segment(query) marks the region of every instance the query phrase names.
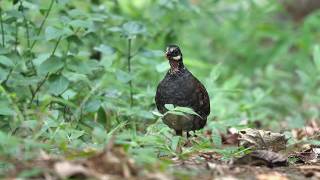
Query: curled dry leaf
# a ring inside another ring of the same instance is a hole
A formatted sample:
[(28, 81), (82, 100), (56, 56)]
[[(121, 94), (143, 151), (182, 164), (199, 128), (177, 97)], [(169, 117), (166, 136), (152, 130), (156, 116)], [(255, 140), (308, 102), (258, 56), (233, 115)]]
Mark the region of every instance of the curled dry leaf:
[(298, 162), (305, 163), (312, 163), (319, 162), (320, 154), (320, 148), (313, 147), (309, 145), (308, 144), (308, 148), (300, 152), (296, 152), (290, 155), (290, 157), (297, 158), (298, 160)]
[(278, 133), (274, 133), (270, 131), (259, 130), (248, 128), (239, 131), (239, 137), (240, 145), (245, 146), (243, 147), (250, 148), (260, 150), (270, 150), (276, 152), (283, 150), (286, 148), (287, 139), (286, 139), (284, 134)]
[(255, 150), (250, 153), (245, 155), (242, 157), (237, 159), (233, 162), (235, 165), (239, 165), (243, 164), (261, 166), (275, 167), (282, 166), (286, 166), (288, 165), (287, 158), (284, 156), (278, 153), (270, 151), (264, 150)]

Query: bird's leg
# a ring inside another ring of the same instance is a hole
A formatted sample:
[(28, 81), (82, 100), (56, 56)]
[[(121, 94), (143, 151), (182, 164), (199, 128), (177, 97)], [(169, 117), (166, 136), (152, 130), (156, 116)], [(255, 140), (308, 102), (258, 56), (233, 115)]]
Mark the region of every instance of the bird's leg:
[(191, 137), (190, 136), (190, 134), (188, 130), (187, 132), (187, 138)]
[(194, 137), (197, 137), (196, 132), (196, 130), (193, 130), (194, 134)]
[(176, 134), (176, 135), (181, 136), (182, 136), (182, 130), (175, 130)]

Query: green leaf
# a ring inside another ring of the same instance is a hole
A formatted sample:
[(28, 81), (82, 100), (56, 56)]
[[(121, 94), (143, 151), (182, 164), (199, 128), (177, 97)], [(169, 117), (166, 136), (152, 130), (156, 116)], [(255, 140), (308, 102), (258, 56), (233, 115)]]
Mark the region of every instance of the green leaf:
[(172, 114), (180, 116), (187, 116), (185, 113), (177, 111), (168, 111), (164, 114)]
[(166, 104), (164, 105), (167, 110), (173, 110), (174, 109), (174, 105), (172, 104)]
[(89, 28), (93, 27), (93, 23), (89, 21), (79, 20), (73, 20), (68, 24), (76, 28), (86, 28), (90, 29)]
[(81, 130), (83, 131), (73, 129), (71, 130), (70, 131), (71, 136), (70, 134), (69, 138), (71, 140), (77, 139), (83, 135), (84, 135), (85, 131)]
[(0, 83), (5, 80), (9, 72), (9, 70), (5, 69), (4, 69), (0, 67)]
[(58, 3), (62, 5), (68, 4), (67, 3), (71, 0), (57, 0), (57, 4)]
[(55, 39), (59, 39), (60, 37), (72, 35), (73, 33), (70, 29), (66, 27), (62, 29), (55, 28), (55, 27), (50, 26), (46, 28), (45, 33), (45, 37), (47, 41), (53, 40)]
[(55, 95), (59, 95), (65, 91), (68, 87), (70, 83), (68, 80), (68, 79), (61, 75), (57, 76), (51, 76), (51, 77), (49, 81), (50, 85), (49, 83), (49, 92)]
[(97, 109), (99, 109), (101, 105), (101, 101), (98, 99), (95, 98), (87, 102), (84, 108), (85, 111), (88, 112), (95, 112), (99, 110)]
[(126, 72), (121, 70), (117, 70), (116, 74), (117, 80), (121, 81), (119, 82), (127, 83), (134, 78), (130, 75), (130, 74)]
[(100, 44), (99, 46), (94, 48), (94, 50), (100, 51), (102, 53), (108, 55), (115, 53), (114, 52), (113, 48), (111, 48), (111, 47), (104, 44)]
[(173, 110), (183, 112), (189, 114), (195, 115), (201, 118), (203, 118), (198, 114), (191, 108), (187, 107), (182, 107), (178, 106)]
[(172, 138), (171, 145), (171, 150), (176, 151), (180, 141), (180, 136), (175, 136)]
[(9, 104), (4, 102), (0, 102), (0, 115), (10, 116), (15, 115), (15, 111), (11, 108)]
[(168, 62), (165, 61), (161, 63), (157, 65), (156, 64), (156, 68), (157, 72), (161, 72), (160, 73), (167, 71), (169, 68)]
[(64, 63), (61, 58), (60, 58), (56, 56), (52, 56), (42, 63), (40, 65), (38, 70), (39, 74), (54, 73), (58, 71), (59, 69), (63, 68), (64, 64)]
[(318, 71), (320, 71), (320, 49), (319, 45), (315, 45), (313, 51), (313, 59), (315, 64)]
[(156, 111), (152, 111), (152, 115), (153, 113), (154, 115), (159, 117), (163, 117), (163, 116), (160, 112)]
[(145, 27), (141, 24), (136, 22), (134, 22), (130, 21), (132, 22), (128, 22), (124, 24), (123, 24), (122, 28), (124, 32), (123, 33), (130, 38), (134, 37), (136, 35), (145, 33), (146, 31)]
[(11, 61), (12, 60), (7, 57), (2, 55), (0, 57), (0, 64), (1, 64), (8, 67), (13, 67), (14, 65), (15, 64)]

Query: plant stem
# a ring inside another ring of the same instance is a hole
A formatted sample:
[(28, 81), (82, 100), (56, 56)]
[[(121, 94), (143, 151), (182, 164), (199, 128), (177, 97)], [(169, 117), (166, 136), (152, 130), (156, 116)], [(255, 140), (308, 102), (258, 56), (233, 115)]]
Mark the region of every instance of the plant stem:
[(15, 43), (14, 48), (17, 53), (18, 38), (18, 30), (19, 28), (17, 20), (16, 22), (16, 26), (15, 39)]
[(23, 18), (23, 19), (26, 31), (27, 41), (27, 47), (30, 48), (30, 42), (29, 29), (27, 20), (24, 12), (24, 8), (22, 2), (22, 0), (20, 0), (21, 14), (22, 12)]
[(2, 10), (0, 7), (0, 24), (1, 28), (2, 40), (2, 46), (5, 47), (5, 41), (4, 32), (3, 23), (2, 14)]
[[(128, 50), (127, 59), (128, 73), (131, 74), (131, 57), (132, 59), (131, 50), (131, 46), (132, 40), (130, 37), (128, 40)], [(134, 106), (133, 105), (133, 92), (132, 85), (132, 81), (130, 78), (129, 82), (130, 92), (130, 107)]]
[(2, 84), (6, 84), (9, 79), (11, 74), (13, 70), (13, 69), (12, 67), (9, 71), (9, 72), (6, 77), (6, 78), (2, 83)]
[[(44, 78), (39, 82), (35, 90), (33, 91), (31, 87), (30, 89), (32, 96), (30, 101), (30, 105), (31, 104), (36, 96), (36, 95), (40, 90), (41, 88), (44, 84), (48, 78), (50, 74), (49, 71)], [(59, 44), (62, 38), (62, 37), (61, 35), (56, 43), (54, 48), (51, 54), (52, 57), (54, 55)]]
[[(37, 36), (39, 36), (41, 32), (48, 17), (50, 13), (53, 6), (55, 0), (51, 0), (49, 7), (49, 9), (48, 9), (44, 18), (43, 21), (42, 21), (37, 33)], [(30, 48), (30, 52), (32, 50), (37, 41), (38, 40), (34, 40)]]

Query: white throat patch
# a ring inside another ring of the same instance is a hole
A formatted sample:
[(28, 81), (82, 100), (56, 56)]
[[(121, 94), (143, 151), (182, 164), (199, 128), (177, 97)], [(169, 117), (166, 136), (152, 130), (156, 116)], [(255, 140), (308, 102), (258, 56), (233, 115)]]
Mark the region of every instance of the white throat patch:
[(177, 55), (179, 56), (172, 57), (172, 59), (177, 61), (181, 59), (181, 55)]

